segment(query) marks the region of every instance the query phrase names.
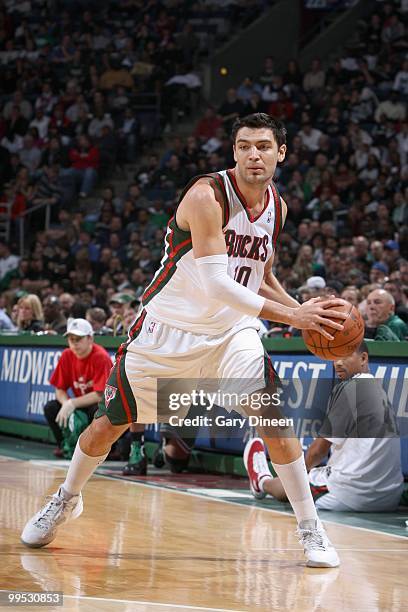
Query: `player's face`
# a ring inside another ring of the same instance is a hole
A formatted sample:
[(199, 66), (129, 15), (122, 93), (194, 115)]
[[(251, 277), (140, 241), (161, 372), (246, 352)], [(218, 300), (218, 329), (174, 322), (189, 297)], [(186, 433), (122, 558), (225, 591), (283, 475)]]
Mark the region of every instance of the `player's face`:
[(69, 334), (67, 337), (69, 347), (78, 359), (82, 359), (88, 356), (92, 350), (93, 340), (92, 336), (78, 336), (74, 334)]
[(238, 131), (234, 147), (234, 159), (237, 164), (239, 175), (244, 181), (252, 185), (258, 185), (269, 183), (275, 172), (277, 163), (284, 161), (286, 150), (286, 145), (281, 145), (279, 149), (271, 129), (267, 128), (251, 128), (243, 127)]
[(334, 362), (334, 366), (337, 377), (341, 380), (345, 380), (350, 378), (356, 374), (360, 373), (365, 371), (365, 367), (367, 363), (368, 359), (368, 355), (364, 352), (360, 353), (356, 351), (348, 357), (340, 358)]

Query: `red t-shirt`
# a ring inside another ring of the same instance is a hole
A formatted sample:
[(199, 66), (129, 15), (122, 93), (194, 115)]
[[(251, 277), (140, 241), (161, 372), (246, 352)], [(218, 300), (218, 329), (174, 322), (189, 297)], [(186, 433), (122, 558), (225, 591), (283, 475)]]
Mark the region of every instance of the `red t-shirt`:
[(61, 356), (57, 366), (50, 379), (50, 384), (55, 387), (67, 391), (70, 387), (77, 398), (93, 391), (103, 392), (109, 374), (112, 367), (112, 362), (106, 350), (97, 344), (93, 344), (92, 352), (85, 358), (81, 359), (77, 358), (69, 348), (64, 350)]

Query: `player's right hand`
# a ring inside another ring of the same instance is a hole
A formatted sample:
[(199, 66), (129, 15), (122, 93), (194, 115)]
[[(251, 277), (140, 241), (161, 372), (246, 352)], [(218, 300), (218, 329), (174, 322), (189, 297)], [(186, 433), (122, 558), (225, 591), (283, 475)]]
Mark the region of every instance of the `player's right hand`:
[[(295, 309), (293, 326), (299, 329), (308, 329), (316, 331), (329, 340), (335, 339), (325, 328), (330, 328), (336, 330), (342, 330), (344, 326), (340, 323), (349, 316), (343, 312), (331, 309), (337, 306), (344, 306), (345, 302), (344, 300), (336, 298), (323, 299), (319, 297), (315, 297), (310, 299)], [(339, 319), (339, 321), (333, 321), (333, 319)]]

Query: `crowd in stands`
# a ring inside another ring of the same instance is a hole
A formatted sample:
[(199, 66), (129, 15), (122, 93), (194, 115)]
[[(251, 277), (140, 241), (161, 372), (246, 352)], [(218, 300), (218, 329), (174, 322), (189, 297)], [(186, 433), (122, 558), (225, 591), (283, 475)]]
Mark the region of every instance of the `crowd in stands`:
[[(188, 114), (202, 80), (194, 67), (203, 46), (191, 23), (209, 12), (222, 20), (230, 10), (244, 24), (265, 6), (265, 2), (241, 2), (222, 3), (218, 8), (202, 3), (127, 0), (99, 3), (96, 19), (89, 2), (0, 1), (0, 62), (3, 72), (0, 103), (0, 202), (12, 202), (12, 217), (16, 224), (22, 212), (44, 203), (51, 206), (51, 226), (43, 231), (43, 213), (32, 213), (26, 252), (20, 255), (15, 244), (0, 244), (0, 327), (7, 312), (17, 329), (57, 331), (67, 316), (85, 317), (103, 333), (123, 333), (136, 312), (141, 292), (156, 270), (162, 255), (165, 227), (183, 187), (192, 176), (234, 166), (229, 134), (234, 118), (254, 112), (267, 112), (283, 120), (289, 132), (287, 161), (278, 168), (275, 181), (289, 208), (275, 263), (276, 274), (287, 290), (304, 300), (317, 294), (335, 293), (358, 305), (366, 318), (370, 337), (403, 340), (408, 334), (408, 133), (407, 110), (408, 78), (407, 5), (399, 2), (374, 2), (369, 21), (362, 23), (353, 43), (329, 67), (317, 58), (304, 73), (293, 59), (284, 71), (276, 68), (277, 60), (271, 57), (228, 92), (219, 106), (206, 104), (189, 137), (174, 136), (163, 155), (154, 153), (149, 144), (177, 115)], [(135, 98), (141, 94), (160, 94), (163, 101), (158, 127), (146, 134), (147, 119), (135, 111)], [(123, 164), (136, 164), (134, 179), (118, 194), (105, 178)], [(395, 311), (400, 321), (390, 335), (377, 328), (387, 326)], [(88, 210), (87, 201), (97, 192), (96, 206)], [(56, 18), (47, 13), (51, 5), (61, 10)], [(379, 300), (384, 302), (380, 315), (375, 315)]]

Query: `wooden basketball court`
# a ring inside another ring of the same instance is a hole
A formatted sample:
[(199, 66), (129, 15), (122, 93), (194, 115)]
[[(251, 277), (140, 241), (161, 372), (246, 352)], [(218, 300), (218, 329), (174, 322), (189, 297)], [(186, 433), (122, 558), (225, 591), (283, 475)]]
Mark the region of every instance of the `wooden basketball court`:
[(84, 494), (85, 510), (81, 517), (62, 528), (56, 540), (44, 549), (29, 549), (20, 543), (19, 536), (25, 522), (43, 504), (44, 492), (53, 493), (64, 479), (65, 470), (35, 465), (26, 461), (0, 457), (1, 556), (0, 573), (0, 589), (16, 591), (63, 591), (65, 610), (137, 611), (212, 610), (290, 610), (302, 612), (331, 610), (376, 611), (399, 611), (407, 608), (408, 594), (406, 572), (408, 557), (407, 539), (341, 525), (327, 524), (327, 530), (341, 557), (342, 565), (336, 569), (310, 569), (305, 567), (303, 554), (294, 534), (295, 522), (292, 516), (258, 507), (247, 507), (160, 488), (97, 476), (88, 483)]

